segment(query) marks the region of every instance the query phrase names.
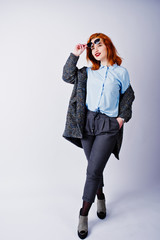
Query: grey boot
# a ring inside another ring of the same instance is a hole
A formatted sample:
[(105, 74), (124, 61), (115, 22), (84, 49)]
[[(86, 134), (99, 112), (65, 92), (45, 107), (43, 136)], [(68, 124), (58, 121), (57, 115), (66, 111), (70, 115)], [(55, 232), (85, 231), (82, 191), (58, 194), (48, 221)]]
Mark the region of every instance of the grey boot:
[(82, 239), (86, 238), (88, 234), (88, 216), (83, 216), (79, 214), (79, 218), (78, 231), (78, 236)]
[(97, 215), (100, 219), (104, 219), (106, 216), (106, 206), (105, 199), (101, 200), (97, 199)]

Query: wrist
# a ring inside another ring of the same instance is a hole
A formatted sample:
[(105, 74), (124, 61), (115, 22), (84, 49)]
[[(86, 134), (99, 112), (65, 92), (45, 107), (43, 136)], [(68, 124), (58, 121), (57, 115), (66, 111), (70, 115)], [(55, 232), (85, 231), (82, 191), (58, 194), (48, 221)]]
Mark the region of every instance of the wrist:
[(123, 121), (124, 124), (125, 120), (125, 119), (121, 117), (116, 117)]
[(79, 57), (79, 55), (77, 53), (73, 52), (71, 53), (77, 57)]
[(124, 121), (123, 122), (124, 124), (125, 120), (124, 118), (120, 118)]

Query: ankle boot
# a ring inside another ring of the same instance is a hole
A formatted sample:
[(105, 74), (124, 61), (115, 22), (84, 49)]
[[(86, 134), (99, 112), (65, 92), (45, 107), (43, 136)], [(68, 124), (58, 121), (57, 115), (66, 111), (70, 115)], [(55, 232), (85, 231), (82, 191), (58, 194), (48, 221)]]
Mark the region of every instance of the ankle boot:
[(106, 208), (105, 199), (101, 200), (97, 199), (97, 215), (100, 219), (104, 219), (106, 216)]
[(79, 215), (78, 231), (78, 235), (81, 239), (85, 239), (87, 237), (88, 233), (88, 216), (83, 216), (80, 214)]

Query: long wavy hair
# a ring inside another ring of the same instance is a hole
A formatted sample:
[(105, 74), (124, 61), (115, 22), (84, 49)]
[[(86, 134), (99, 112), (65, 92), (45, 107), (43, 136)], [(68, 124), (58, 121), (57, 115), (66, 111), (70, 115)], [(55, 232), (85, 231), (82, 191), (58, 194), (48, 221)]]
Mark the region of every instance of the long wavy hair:
[[(102, 39), (102, 40), (105, 45), (107, 49), (107, 58), (111, 66), (112, 65), (115, 63), (117, 63), (117, 65), (121, 65), (122, 61), (123, 58), (119, 57), (118, 54), (118, 53), (114, 45), (109, 37), (102, 33), (93, 33), (89, 38), (87, 42), (88, 43), (94, 38), (98, 38)], [(98, 61), (93, 57), (91, 49), (87, 47), (87, 53), (86, 57), (87, 61), (91, 61), (92, 63), (92, 70), (96, 70), (99, 69), (100, 65), (100, 61)]]

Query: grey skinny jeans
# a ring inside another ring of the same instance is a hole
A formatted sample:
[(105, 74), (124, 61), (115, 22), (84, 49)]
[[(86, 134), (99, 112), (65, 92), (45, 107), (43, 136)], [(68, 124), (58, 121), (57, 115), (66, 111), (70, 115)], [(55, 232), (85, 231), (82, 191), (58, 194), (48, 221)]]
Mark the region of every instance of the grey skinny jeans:
[(104, 186), (103, 177), (103, 171), (110, 156), (114, 147), (116, 142), (116, 138), (119, 130), (120, 129), (119, 124), (115, 117), (110, 117), (105, 114), (99, 112), (95, 112), (87, 110), (85, 127), (84, 136), (81, 140), (82, 146), (84, 150), (88, 163), (86, 174), (86, 178), (83, 195), (82, 199), (88, 202), (93, 203), (95, 199), (96, 193), (98, 189)]

